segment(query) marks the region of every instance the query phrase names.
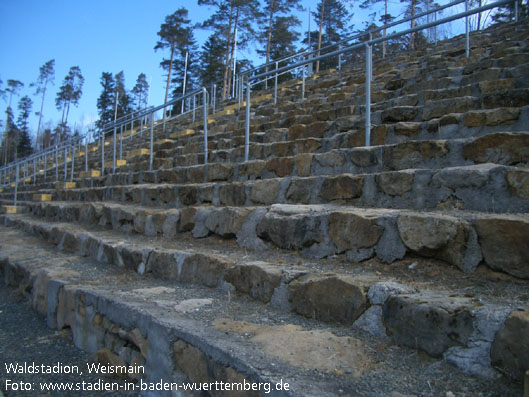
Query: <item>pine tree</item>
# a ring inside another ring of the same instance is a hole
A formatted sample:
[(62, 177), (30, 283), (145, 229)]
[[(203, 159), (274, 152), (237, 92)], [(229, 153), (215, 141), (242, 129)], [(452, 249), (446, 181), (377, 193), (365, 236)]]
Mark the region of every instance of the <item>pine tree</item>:
[[(345, 22), (349, 20), (349, 14), (343, 1), (339, 0), (319, 0), (316, 11), (311, 13), (319, 26), (317, 50), (318, 50), (317, 56), (320, 56), (320, 49), (340, 41), (347, 32)], [(332, 64), (336, 64), (336, 59), (327, 59), (321, 62), (325, 65)], [(320, 66), (320, 61), (317, 61), (316, 66), (316, 73), (319, 72)]]
[[(132, 111), (132, 100), (129, 94), (126, 89), (125, 85), (125, 81), (124, 72), (122, 71), (115, 75), (115, 87), (116, 93), (114, 101), (117, 100), (117, 118), (120, 118), (131, 113)], [(116, 106), (116, 103), (114, 102), (114, 106)]]
[(5, 99), (6, 97), (6, 91), (2, 89), (1, 88), (1, 87), (3, 83), (2, 79), (0, 79), (0, 99)]
[[(492, 20), (495, 22), (506, 22), (511, 21), (515, 19), (515, 5), (512, 3), (508, 3), (498, 8), (492, 16)], [(518, 15), (520, 19), (529, 17), (529, 5), (527, 1), (523, 2), (522, 0), (518, 0), (518, 11), (519, 15)]]
[(247, 47), (253, 40), (256, 35), (253, 26), (255, 21), (260, 17), (259, 4), (258, 0), (198, 0), (198, 5), (206, 5), (213, 6), (217, 8), (216, 12), (200, 26), (206, 29), (212, 29), (216, 35), (225, 41), (224, 58), (224, 67), (222, 97), (224, 99), (228, 96), (231, 90), (231, 84), (235, 54), (235, 47), (242, 49)]
[(146, 79), (146, 75), (143, 73), (141, 73), (136, 80), (136, 84), (132, 90), (132, 94), (134, 98), (137, 103), (136, 110), (138, 111), (147, 107), (148, 101), (149, 84)]
[(225, 48), (223, 40), (217, 34), (211, 34), (202, 47), (200, 58), (200, 68), (199, 66), (201, 84), (204, 86), (218, 82), (223, 79), (223, 56), (225, 52)]
[(5, 164), (13, 159), (13, 154), (15, 151), (13, 145), (13, 138), (16, 134), (17, 127), (13, 121), (13, 113), (11, 107), (12, 97), (18, 95), (18, 91), (22, 88), (24, 84), (17, 80), (9, 79), (7, 82), (7, 89), (5, 90), (9, 95), (9, 102), (8, 106), (6, 110), (6, 122), (2, 146), (2, 152), (4, 163)]
[[(294, 53), (296, 49), (295, 44), (299, 38), (299, 33), (293, 29), (301, 23), (295, 16), (278, 16), (274, 18), (272, 33), (269, 45), (265, 50), (257, 50), (257, 53), (262, 56), (267, 55), (273, 60), (283, 58)], [(281, 82), (290, 79), (292, 74), (287, 73), (282, 75), (277, 79)], [(279, 66), (285, 66), (284, 62)]]
[(19, 116), (17, 120), (17, 125), (19, 133), (16, 139), (17, 143), (16, 142), (17, 157), (22, 158), (30, 155), (33, 151), (31, 144), (31, 139), (29, 133), (29, 126), (28, 122), (33, 102), (28, 96), (25, 96), (20, 99), (18, 106), (19, 112)]
[[(84, 78), (79, 67), (77, 66), (72, 66), (69, 71), (63, 82), (56, 97), (56, 106), (58, 110), (62, 110), (61, 124), (64, 128), (67, 124), (70, 106), (72, 104), (77, 106), (82, 95), (82, 89), (84, 82)], [(66, 135), (64, 132), (62, 135)]]
[(6, 164), (12, 161), (16, 160), (16, 144), (19, 131), (14, 121), (13, 113), (11, 107), (8, 106), (6, 110), (6, 127), (2, 144), (2, 160), (4, 164)]
[[(298, 33), (291, 30), (300, 25), (300, 20), (291, 15), (284, 16), (294, 10), (303, 11), (300, 0), (265, 0), (264, 9), (260, 23), (263, 27), (260, 33), (260, 42), (266, 45), (266, 51), (260, 50), (261, 55), (265, 54), (266, 63), (268, 64), (272, 59), (278, 59), (277, 55), (272, 55), (272, 45), (275, 44), (277, 53), (279, 47), (288, 46), (288, 40), (290, 40), (290, 48), (294, 48), (294, 43), (297, 39)], [(282, 56), (289, 55), (281, 51)], [(281, 34), (277, 31), (278, 28), (282, 30)], [(285, 40), (283, 43), (281, 39)]]
[(54, 58), (41, 66), (39, 70), (40, 74), (36, 82), (31, 85), (36, 87), (35, 95), (43, 94), (42, 96), (40, 112), (38, 113), (39, 117), (36, 139), (36, 147), (38, 148), (39, 143), (41, 123), (43, 112), (43, 108), (46, 91), (48, 83), (53, 85), (54, 81), (55, 74), (54, 67), (55, 63)]
[[(165, 18), (165, 23), (162, 24), (158, 33), (160, 39), (154, 48), (155, 50), (162, 49), (170, 49), (170, 59), (164, 59), (160, 64), (163, 70), (167, 70), (167, 78), (164, 104), (167, 103), (168, 99), (171, 82), (178, 81), (179, 77), (177, 76), (173, 78), (172, 74), (174, 69), (176, 75), (183, 76), (185, 55), (188, 51), (191, 62), (194, 62), (194, 53), (196, 50), (196, 44), (193, 33), (191, 21), (188, 17), (188, 11), (183, 6), (173, 13)], [(164, 108), (164, 119), (166, 116), (166, 108)], [(191, 71), (195, 68), (187, 68)]]
[(114, 119), (115, 89), (115, 82), (112, 73), (103, 72), (100, 80), (101, 85), (103, 89), (97, 101), (97, 106), (99, 113), (99, 119), (97, 123), (98, 128), (102, 128), (106, 124), (112, 122)]

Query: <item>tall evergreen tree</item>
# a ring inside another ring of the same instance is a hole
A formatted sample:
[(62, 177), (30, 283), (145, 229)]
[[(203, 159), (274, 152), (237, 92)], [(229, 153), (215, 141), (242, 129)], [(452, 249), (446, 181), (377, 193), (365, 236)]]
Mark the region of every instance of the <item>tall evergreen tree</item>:
[(4, 137), (2, 141), (2, 161), (4, 165), (12, 161), (16, 160), (16, 143), (19, 132), (15, 122), (12, 110), (9, 105), (6, 110), (6, 128), (4, 133)]
[(69, 71), (63, 82), (56, 97), (56, 106), (58, 110), (62, 110), (62, 115), (61, 124), (66, 126), (68, 118), (70, 106), (72, 104), (77, 106), (82, 95), (82, 89), (84, 82), (84, 78), (79, 67), (77, 66), (72, 66)]
[(201, 84), (204, 86), (220, 81), (223, 77), (223, 56), (225, 53), (225, 44), (221, 37), (213, 33), (203, 45), (200, 57), (200, 68), (199, 66)]
[(212, 6), (218, 8), (213, 15), (201, 25), (204, 28), (213, 30), (216, 35), (220, 37), (226, 42), (224, 52), (224, 68), (222, 98), (226, 98), (230, 94), (232, 76), (235, 56), (235, 47), (241, 49), (246, 48), (255, 37), (254, 22), (260, 17), (259, 4), (258, 0), (198, 0), (198, 4)]
[[(317, 50), (318, 50), (318, 57), (320, 54), (320, 49), (340, 41), (347, 32), (346, 20), (347, 22), (350, 16), (343, 1), (339, 0), (319, 0), (316, 11), (311, 13), (319, 26)], [(319, 72), (320, 65), (320, 61), (316, 61), (316, 72)], [(335, 59), (331, 60), (327, 60), (323, 63), (335, 63)]]
[[(492, 20), (495, 22), (507, 22), (515, 19), (515, 7), (514, 3), (509, 3), (500, 7), (496, 10), (492, 16)], [(518, 8), (519, 18), (529, 18), (529, 5), (527, 1), (518, 0)]]
[(16, 138), (16, 144), (17, 158), (22, 158), (30, 155), (33, 151), (31, 144), (31, 140), (29, 132), (29, 125), (28, 121), (31, 113), (31, 109), (33, 104), (32, 100), (27, 96), (25, 96), (20, 99), (18, 106), (19, 112), (19, 116), (17, 120), (17, 125), (19, 134)]
[(104, 72), (103, 71), (100, 81), (102, 87), (102, 91), (97, 101), (97, 106), (99, 113), (99, 120), (97, 121), (97, 125), (100, 129), (106, 124), (112, 122), (114, 119), (115, 93), (115, 82), (112, 73)]
[[(127, 91), (125, 85), (125, 80), (124, 73), (125, 72), (121, 71), (116, 74), (114, 79), (115, 83), (115, 91), (116, 89), (115, 101), (117, 100), (117, 119), (131, 113), (132, 111), (132, 100), (129, 93)], [(116, 106), (116, 101), (113, 105)]]
[[(194, 38), (191, 21), (188, 17), (188, 11), (183, 6), (172, 14), (165, 18), (165, 23), (162, 24), (158, 33), (159, 40), (154, 48), (155, 50), (164, 49), (170, 49), (170, 59), (163, 59), (160, 65), (162, 69), (167, 71), (167, 78), (164, 105), (168, 100), (170, 87), (173, 80), (172, 72), (175, 68), (175, 74), (183, 76), (185, 57), (187, 51), (190, 55), (190, 59), (194, 60), (194, 53), (196, 50), (196, 42)], [(164, 107), (164, 119), (166, 110)]]
[(18, 95), (18, 91), (22, 88), (24, 84), (17, 80), (9, 79), (7, 82), (7, 87), (6, 91), (9, 95), (9, 99), (8, 106), (6, 110), (6, 122), (3, 141), (2, 146), (3, 146), (2, 150), (4, 163), (5, 164), (13, 159), (14, 147), (13, 148), (14, 140), (14, 136), (16, 136), (17, 130), (15, 123), (13, 121), (13, 113), (11, 107), (12, 97)]
[[(295, 52), (296, 49), (295, 44), (299, 37), (299, 33), (293, 29), (297, 26), (299, 26), (300, 22), (296, 17), (291, 15), (292, 16), (276, 16), (274, 19), (272, 33), (269, 44), (265, 50), (257, 50), (257, 53), (262, 56), (266, 55), (270, 57), (271, 60), (283, 58)], [(278, 77), (280, 82), (291, 78), (291, 73), (285, 73)], [(283, 62), (281, 66), (285, 65)]]
[(0, 99), (5, 99), (6, 95), (6, 91), (1, 88), (1, 87), (3, 83), (2, 79), (0, 79)]
[(35, 95), (39, 95), (42, 94), (42, 98), (41, 103), (40, 112), (38, 112), (39, 118), (37, 130), (36, 141), (36, 147), (38, 148), (39, 143), (41, 123), (43, 112), (44, 101), (47, 87), (48, 83), (53, 85), (54, 81), (55, 73), (54, 67), (55, 63), (54, 58), (40, 67), (39, 72), (39, 76), (36, 82), (30, 85), (36, 87)]
[(148, 103), (148, 99), (149, 85), (146, 79), (146, 75), (143, 73), (141, 73), (136, 80), (136, 84), (132, 90), (132, 94), (134, 98), (137, 103), (136, 110), (140, 110), (146, 107)]
[[(276, 51), (281, 38), (285, 40), (280, 46), (284, 46), (288, 45), (289, 36), (296, 34), (292, 29), (300, 25), (300, 20), (289, 14), (294, 10), (303, 11), (300, 0), (264, 0), (264, 11), (260, 19), (260, 23), (263, 27), (260, 33), (260, 42), (266, 45), (266, 51), (261, 50), (260, 54), (265, 53), (265, 59), (267, 64), (272, 59), (277, 59), (276, 55), (271, 57), (273, 41), (276, 46)], [(297, 38), (290, 37), (291, 48)], [(276, 30), (278, 27), (282, 29), (282, 33), (278, 34)], [(286, 17), (290, 18), (288, 20), (284, 19)], [(278, 21), (278, 17), (283, 19)], [(285, 25), (286, 21), (290, 25)], [(285, 30), (286, 26), (290, 29)], [(272, 39), (275, 34), (275, 40)]]

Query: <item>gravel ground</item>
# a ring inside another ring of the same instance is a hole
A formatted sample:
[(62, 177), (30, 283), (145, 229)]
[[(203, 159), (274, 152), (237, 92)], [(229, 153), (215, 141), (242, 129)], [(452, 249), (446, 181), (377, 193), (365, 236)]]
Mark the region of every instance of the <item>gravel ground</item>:
[[(109, 377), (102, 378), (96, 375), (86, 373), (86, 363), (90, 361), (88, 354), (76, 348), (73, 344), (70, 330), (58, 331), (48, 329), (45, 319), (34, 312), (26, 299), (15, 290), (5, 288), (2, 283), (0, 287), (0, 383), (0, 396), (4, 393), (4, 397), (19, 396), (70, 396), (74, 395), (91, 396), (137, 396), (137, 393), (99, 392), (93, 391), (77, 392), (67, 391), (57, 392), (42, 391), (39, 383), (63, 382), (83, 382), (95, 384), (100, 381), (109, 382), (119, 382), (119, 380)], [(29, 364), (34, 363), (38, 365), (55, 365), (59, 362), (66, 365), (79, 367), (83, 374), (6, 374), (6, 364), (25, 363)], [(32, 391), (12, 390), (21, 383), (31, 384)], [(17, 384), (8, 390), (6, 384), (7, 380)]]

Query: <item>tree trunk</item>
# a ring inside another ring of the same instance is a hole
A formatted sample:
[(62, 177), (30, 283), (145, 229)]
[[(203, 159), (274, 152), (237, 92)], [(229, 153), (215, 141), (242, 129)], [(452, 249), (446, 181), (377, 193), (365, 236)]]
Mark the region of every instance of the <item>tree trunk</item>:
[(226, 97), (227, 93), (227, 87), (228, 71), (230, 67), (229, 62), (230, 51), (231, 43), (231, 33), (233, 13), (233, 0), (230, 4), (230, 9), (228, 29), (227, 45), (226, 49), (225, 64), (225, 68), (223, 82), (223, 88), (222, 97), (223, 101)]
[(227, 86), (227, 93), (227, 97), (231, 91), (231, 87), (232, 75), (233, 70), (231, 66), (233, 64), (234, 60), (234, 54), (236, 43), (236, 35), (238, 22), (239, 10), (237, 7), (236, 18), (235, 16), (234, 27), (234, 32), (232, 36), (233, 38), (233, 43), (231, 49), (230, 57), (229, 62), (230, 68), (228, 69)]
[[(170, 61), (169, 66), (168, 75), (165, 94), (164, 105), (167, 103), (169, 90), (170, 83), (172, 70), (175, 47), (175, 45), (176, 44), (172, 43), (171, 48)], [(163, 115), (163, 119), (167, 118), (166, 117), (166, 107), (164, 107)]]
[[(320, 17), (320, 23), (319, 30), (318, 45), (317, 49), (318, 51), (317, 55), (319, 58), (320, 54), (320, 51), (322, 39), (322, 33), (323, 21), (325, 4), (325, 0), (322, 0), (322, 5)], [(318, 60), (316, 64), (316, 74), (317, 72), (318, 74), (319, 70), (320, 61)]]
[[(271, 44), (272, 31), (273, 21), (274, 7), (275, 1), (271, 0), (270, 6), (269, 23), (267, 39), (266, 60), (266, 64), (268, 64), (270, 60)], [(266, 68), (266, 72), (268, 72), (268, 65)]]
[(42, 117), (44, 100), (46, 89), (46, 82), (43, 89), (43, 91), (41, 105), (41, 107), (39, 115), (38, 127), (36, 137), (36, 148), (38, 151), (39, 147), (39, 136), (40, 132), (41, 122)]
[[(412, 18), (415, 16), (415, 12), (416, 0), (411, 0), (411, 16)], [(410, 35), (409, 50), (413, 50), (414, 48), (414, 33), (411, 33)], [(411, 28), (413, 29), (415, 26), (415, 21), (413, 18), (410, 23)]]

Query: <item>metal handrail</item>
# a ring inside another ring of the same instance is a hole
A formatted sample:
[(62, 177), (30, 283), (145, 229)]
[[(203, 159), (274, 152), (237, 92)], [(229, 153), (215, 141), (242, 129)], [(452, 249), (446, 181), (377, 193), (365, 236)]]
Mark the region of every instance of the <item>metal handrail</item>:
[[(371, 60), (372, 54), (371, 50), (373, 45), (386, 41), (450, 22), (463, 18), (467, 18), (466, 23), (466, 56), (469, 57), (469, 39), (468, 16), (472, 15), (513, 2), (513, 0), (500, 0), (468, 11), (468, 0), (465, 0), (466, 7), (466, 11), (412, 28), (381, 37), (345, 47), (322, 55), (300, 61), (294, 64), (281, 67), (252, 76), (246, 76), (246, 88), (247, 92), (246, 107), (246, 113), (249, 118), (251, 81), (264, 78), (284, 72), (302, 68), (303, 74), (302, 99), (304, 98), (305, 84), (305, 66), (314, 62), (320, 60), (350, 52), (364, 47), (366, 51), (366, 120), (365, 134), (366, 146), (370, 146), (370, 131), (371, 127), (370, 116), (370, 95), (372, 68)], [(245, 135), (245, 148), (249, 147), (249, 121), (247, 119)], [(245, 150), (245, 162), (248, 162), (248, 150)], [(428, 13), (436, 12), (436, 9), (428, 11)], [(454, 3), (459, 5), (459, 1)]]
[[(501, 0), (468, 11), (468, 0), (458, 0), (451, 3), (359, 34), (318, 50), (310, 51), (305, 51), (276, 60), (236, 75), (238, 87), (236, 91), (240, 106), (243, 95), (243, 85), (246, 80), (246, 116), (245, 147), (245, 162), (248, 162), (249, 148), (249, 136), (250, 100), (251, 86), (256, 84), (260, 79), (275, 76), (274, 104), (277, 96), (277, 76), (283, 73), (302, 68), (302, 99), (304, 99), (305, 85), (305, 66), (311, 64), (316, 61), (343, 54), (365, 47), (366, 51), (366, 146), (370, 146), (370, 96), (372, 73), (372, 46), (376, 44), (463, 18), (467, 18), (466, 25), (466, 53), (469, 57), (469, 39), (468, 16), (507, 4), (514, 0)], [(121, 158), (122, 127), (139, 120), (150, 118), (150, 138), (149, 142), (150, 146), (149, 168), (152, 169), (153, 157), (153, 142), (154, 116), (156, 112), (186, 99), (193, 97), (193, 121), (196, 109), (202, 107), (203, 111), (204, 133), (204, 163), (207, 163), (207, 135), (208, 111), (210, 104), (215, 113), (216, 84), (212, 84), (210, 94), (206, 88), (197, 89), (173, 99), (161, 105), (125, 115), (113, 122), (108, 123), (101, 128), (97, 137), (92, 134), (93, 142), (101, 141), (101, 175), (104, 175), (105, 163), (104, 139), (108, 133), (113, 132), (114, 136), (113, 155), (113, 173), (116, 167), (116, 141), (117, 129), (120, 128), (120, 156)], [(68, 149), (71, 153), (71, 180), (73, 180), (75, 149), (84, 139), (85, 145), (85, 170), (87, 169), (89, 132), (84, 135), (73, 137), (25, 158), (4, 166), (0, 168), (0, 175), (3, 183), (0, 187), (12, 185), (12, 181), (5, 183), (12, 170), (15, 169), (15, 193), (17, 190), (20, 166), (23, 166), (23, 174), (28, 172), (30, 163), (33, 162), (33, 174), (24, 176), (24, 180), (32, 176), (35, 184), (37, 174), (44, 172), (44, 179), (48, 170), (53, 168), (46, 168), (47, 158), (51, 155), (55, 155), (56, 180), (58, 180), (58, 160), (60, 151), (63, 158), (65, 181), (67, 177)], [(458, 14), (378, 38), (372, 39), (373, 33), (431, 14), (464, 2), (467, 10)], [(369, 34), (369, 40), (344, 47), (319, 56), (310, 57), (327, 48), (331, 48)], [(289, 65), (278, 67), (279, 63), (300, 56), (308, 58)], [(274, 69), (250, 76), (249, 72), (268, 67), (274, 65)], [(196, 107), (196, 95), (203, 95), (203, 105)], [(130, 138), (144, 131), (143, 121), (139, 132), (134, 133), (132, 123)], [(37, 161), (44, 161), (44, 169), (37, 171)], [(187, 115), (189, 110), (174, 117), (179, 117)], [(166, 117), (161, 120), (165, 131)]]

